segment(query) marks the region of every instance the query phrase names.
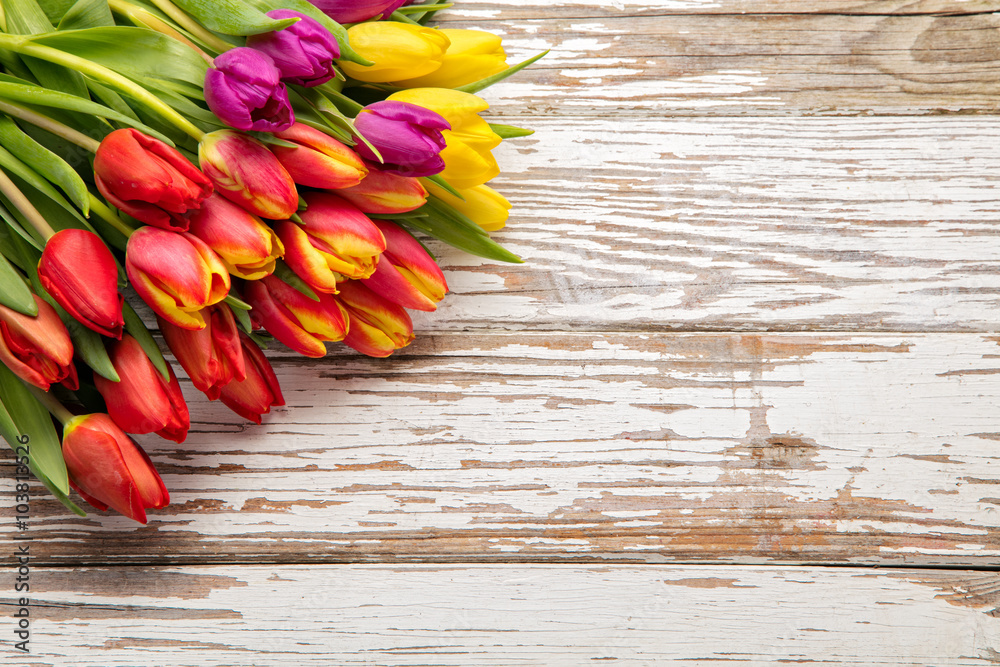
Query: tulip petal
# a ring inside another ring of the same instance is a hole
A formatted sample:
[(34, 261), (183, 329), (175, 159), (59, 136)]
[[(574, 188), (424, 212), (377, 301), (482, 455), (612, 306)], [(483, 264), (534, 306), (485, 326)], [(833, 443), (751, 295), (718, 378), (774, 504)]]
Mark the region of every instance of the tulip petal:
[(269, 362), (256, 344), (241, 331), (240, 338), (246, 363), (246, 379), (241, 381), (235, 380), (222, 388), (220, 395), (221, 402), (241, 416), (258, 424), (262, 421), (261, 416), (270, 412), (271, 406), (281, 406), (285, 404), (278, 381)]
[[(121, 338), (123, 325), (122, 298), (117, 289), (117, 268), (114, 257), (101, 239), (92, 232), (76, 229), (65, 229), (58, 232), (46, 243), (38, 267), (39, 280), (47, 292), (78, 321), (90, 329), (107, 336)], [(86, 265), (87, 271), (81, 270)]]

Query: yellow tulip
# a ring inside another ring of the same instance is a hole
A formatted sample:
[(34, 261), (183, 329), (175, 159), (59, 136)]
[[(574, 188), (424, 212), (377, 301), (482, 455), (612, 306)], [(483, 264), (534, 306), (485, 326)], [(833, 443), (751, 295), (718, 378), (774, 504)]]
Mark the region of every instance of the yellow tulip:
[(389, 95), (389, 100), (407, 102), (435, 111), (446, 119), (451, 125), (451, 130), (442, 130), (447, 146), (439, 153), (446, 166), (440, 175), (457, 189), (471, 188), (485, 183), (498, 175), (500, 170), (490, 151), (501, 143), (501, 139), (477, 113), (489, 109), (486, 101), (472, 94), (444, 88), (413, 88)]
[(395, 82), (397, 86), (406, 88), (429, 87), (454, 88), (468, 84), (501, 72), (507, 69), (506, 56), (501, 44), (501, 37), (478, 30), (454, 29), (443, 29), (439, 31), (447, 36), (450, 42), (440, 67), (429, 74)]
[(421, 26), (389, 21), (359, 23), (348, 30), (348, 40), (353, 49), (364, 58), (372, 62), (372, 66), (365, 66), (345, 60), (338, 61), (345, 73), (356, 80), (373, 83), (384, 83), (410, 77), (427, 75), (440, 68), (445, 53), (450, 43), (449, 38), (442, 31)]
[(459, 199), (431, 181), (424, 179), (424, 184), (429, 192), (454, 208), (477, 224), (485, 231), (495, 231), (503, 228), (508, 217), (511, 205), (508, 200), (487, 185), (482, 185), (459, 191), (465, 200)]

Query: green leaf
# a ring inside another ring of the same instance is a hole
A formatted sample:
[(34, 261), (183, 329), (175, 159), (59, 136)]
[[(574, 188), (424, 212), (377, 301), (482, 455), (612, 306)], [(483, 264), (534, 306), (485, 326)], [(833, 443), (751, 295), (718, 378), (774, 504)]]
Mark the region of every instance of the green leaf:
[(298, 20), (296, 19), (272, 19), (241, 0), (173, 0), (173, 3), (191, 15), (210, 30), (230, 35), (246, 36), (284, 29)]
[(225, 298), (224, 301), (232, 308), (238, 310), (248, 311), (252, 310), (252, 306), (236, 296), (232, 290)]
[(0, 145), (19, 157), (23, 162), (49, 181), (59, 186), (73, 202), (86, 215), (89, 211), (89, 195), (86, 184), (77, 172), (63, 159), (37, 142), (28, 135), (12, 120), (5, 116), (0, 116)]
[[(75, 213), (76, 209), (46, 180), (4, 148), (0, 147), (0, 167), (6, 171), (12, 176), (16, 176), (66, 209)], [(36, 202), (32, 199), (32, 203), (38, 207)]]
[(310, 286), (300, 277), (285, 263), (279, 259), (276, 263), (273, 275), (312, 300), (320, 302), (320, 298)]
[(400, 221), (404, 225), (424, 232), (446, 243), (471, 254), (494, 260), (513, 263), (522, 263), (521, 259), (495, 242), (477, 225), (465, 216), (443, 202), (432, 196), (422, 208), (416, 210), (426, 213), (426, 217), (405, 219)]
[(108, 4), (107, 0), (78, 0), (72, 7), (67, 10), (58, 23), (58, 30), (68, 30), (115, 26), (114, 19)]
[(29, 226), (25, 230), (25, 225), (21, 222), (23, 219), (20, 214), (9, 202), (6, 198), (0, 196), (0, 216), (6, 223), (9, 228), (16, 233), (9, 238), (14, 239), (18, 239), (34, 247), (40, 252), (44, 246), (44, 240), (36, 236), (37, 233)]
[(165, 380), (169, 381), (170, 376), (169, 367), (151, 334), (136, 312), (129, 303), (125, 302), (123, 306), (123, 311), (125, 330), (137, 340), (147, 356)]
[(129, 116), (92, 101), (62, 92), (50, 90), (23, 82), (14, 82), (13, 77), (0, 76), (0, 99), (31, 105), (48, 107), (97, 116), (125, 124), (173, 145), (169, 138)]
[(248, 334), (252, 334), (252, 323), (250, 318), (248, 312), (240, 309), (231, 309), (235, 319), (241, 328)]
[(37, 315), (38, 309), (31, 292), (20, 273), (10, 263), (7, 258), (0, 254), (0, 303), (18, 312), (32, 317)]
[(30, 42), (45, 45), (95, 62), (143, 84), (147, 83), (148, 78), (173, 79), (202, 87), (208, 64), (192, 49), (178, 41), (147, 29), (122, 26), (78, 30), (53, 32), (31, 38)]
[(372, 62), (364, 58), (351, 48), (346, 29), (328, 16), (307, 0), (246, 0), (247, 4), (251, 5), (263, 12), (279, 9), (289, 9), (310, 17), (318, 21), (333, 34), (339, 44), (342, 60), (348, 60), (363, 65), (372, 65)]
[(65, 494), (69, 492), (68, 475), (61, 451), (61, 443), (47, 409), (40, 404), (18, 377), (13, 374), (7, 367), (0, 364), (0, 400), (15, 428), (14, 441), (8, 440), (8, 444), (14, 444), (19, 436), (27, 436), (29, 449), (28, 457), (38, 471), (54, 484), (55, 488)]
[[(26, 35), (42, 34), (53, 31), (53, 26), (46, 14), (35, 0), (6, 0), (3, 6), (7, 23), (7, 32), (11, 34)], [(47, 88), (61, 91), (80, 96), (86, 96), (86, 86), (82, 75), (65, 67), (22, 55), (22, 60), (38, 81)]]
[(19, 35), (34, 34), (49, 32), (53, 30), (53, 24), (39, 5), (35, 0), (5, 0), (3, 4), (4, 15), (6, 22), (6, 32)]
[(488, 123), (492, 131), (503, 139), (522, 137), (534, 134), (534, 130), (508, 125)]
[[(30, 434), (27, 441), (23, 444), (29, 445), (27, 467), (56, 497), (64, 505), (69, 509), (80, 516), (86, 516), (85, 512), (69, 499), (68, 495), (59, 489), (53, 481), (40, 471), (30, 455)], [(18, 456), (19, 461), (23, 453), (15, 448), (21, 444), (18, 439), (24, 436), (16, 424), (13, 418), (2, 403), (0, 403), (0, 434), (8, 443)]]
[(90, 90), (96, 99), (106, 106), (130, 118), (140, 120), (135, 112), (117, 92), (110, 88), (92, 79), (88, 79), (87, 83)]
[(120, 378), (107, 353), (102, 336), (81, 324), (60, 306), (51, 299), (47, 299), (56, 310), (66, 327), (73, 343), (75, 354), (97, 374), (113, 382), (119, 382)]
[(57, 25), (65, 14), (73, 5), (76, 0), (38, 0), (38, 4), (45, 13), (51, 25)]
[(422, 177), (437, 185), (452, 195), (465, 202), (465, 199), (458, 190), (449, 183), (439, 174), (426, 177)]
[(476, 93), (509, 77), (540, 59), (549, 53), (549, 49), (503, 71), (475, 82), (456, 88), (456, 90), (469, 93)]

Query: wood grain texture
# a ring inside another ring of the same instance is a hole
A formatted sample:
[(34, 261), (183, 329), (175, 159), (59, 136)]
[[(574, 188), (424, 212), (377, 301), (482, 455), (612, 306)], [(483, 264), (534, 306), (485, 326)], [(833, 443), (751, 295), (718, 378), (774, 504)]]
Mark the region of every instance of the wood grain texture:
[[(1000, 478), (996, 413), (1000, 407), (1000, 337), (987, 335), (707, 335), (546, 333), (425, 335), (395, 359), (373, 360), (338, 352), (319, 362), (279, 356), (274, 360), (288, 403), (262, 427), (249, 426), (218, 404), (191, 400), (193, 432), (181, 446), (152, 437), (141, 438), (170, 489), (172, 502), (141, 529), (124, 517), (97, 514), (75, 519), (42, 494), (32, 506), (33, 557), (42, 564), (101, 563), (450, 561), (811, 562), (992, 566), (1000, 555), (997, 515)], [(12, 515), (13, 496), (1, 499)]]
[(495, 186), (514, 203), (514, 218), (496, 237), (528, 261), (524, 266), (499, 265), (435, 246), (453, 290), (437, 313), (416, 317), (420, 330), (483, 328), (585, 329), (995, 331), (1000, 323), (1000, 244), (996, 243), (1000, 157), (996, 122), (984, 118), (939, 117), (899, 119), (540, 119), (532, 122), (537, 134), (504, 144), (498, 155), (505, 170)]
[(702, 2), (573, 0), (555, 5), (547, 2), (464, 3), (440, 15), (441, 27), (471, 27), (502, 35), (513, 63), (550, 48), (548, 57), (489, 92), (497, 112), (531, 118), (577, 114), (643, 118), (686, 115), (709, 116), (920, 114), (948, 112), (995, 113), (998, 109), (1000, 50), (998, 2)]
[(452, 566), (448, 567), (324, 566), (220, 566), (212, 567), (36, 570), (33, 604), (32, 666), (114, 667), (141, 664), (197, 665), (201, 667), (296, 665), (555, 665), (612, 664), (759, 665), (814, 663), (896, 667), (928, 664), (966, 667), (996, 664), (1000, 652), (1000, 620), (995, 615), (1000, 576), (964, 571), (932, 573), (916, 570), (872, 571), (860, 568), (636, 567)]

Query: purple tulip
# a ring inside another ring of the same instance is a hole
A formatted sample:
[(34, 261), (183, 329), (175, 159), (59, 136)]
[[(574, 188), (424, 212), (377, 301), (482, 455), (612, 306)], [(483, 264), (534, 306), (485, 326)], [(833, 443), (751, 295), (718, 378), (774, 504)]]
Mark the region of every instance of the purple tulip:
[(282, 131), (294, 124), (294, 116), (285, 86), (280, 80), (281, 75), (270, 56), (250, 48), (238, 47), (215, 57), (213, 68), (209, 68), (205, 80), (205, 99), (212, 112), (228, 125), (239, 130), (270, 131)]
[(283, 82), (309, 87), (317, 86), (333, 78), (335, 74), (333, 60), (340, 57), (339, 46), (331, 33), (316, 20), (297, 12), (285, 9), (276, 9), (266, 14), (273, 19), (300, 18), (298, 22), (280, 30), (248, 37), (246, 45), (270, 57), (280, 72)]
[[(439, 153), (447, 144), (440, 131), (450, 129), (450, 124), (439, 114), (414, 104), (392, 101), (381, 101), (369, 105), (355, 117), (355, 127), (380, 153), (385, 163), (378, 167), (382, 170), (413, 177), (434, 175), (442, 171), (445, 165)], [(354, 148), (363, 158), (378, 163), (378, 157), (363, 142), (359, 142)]]
[(364, 21), (381, 14), (383, 19), (388, 18), (391, 13), (406, 3), (406, 0), (312, 0), (312, 4), (339, 23), (354, 23)]

